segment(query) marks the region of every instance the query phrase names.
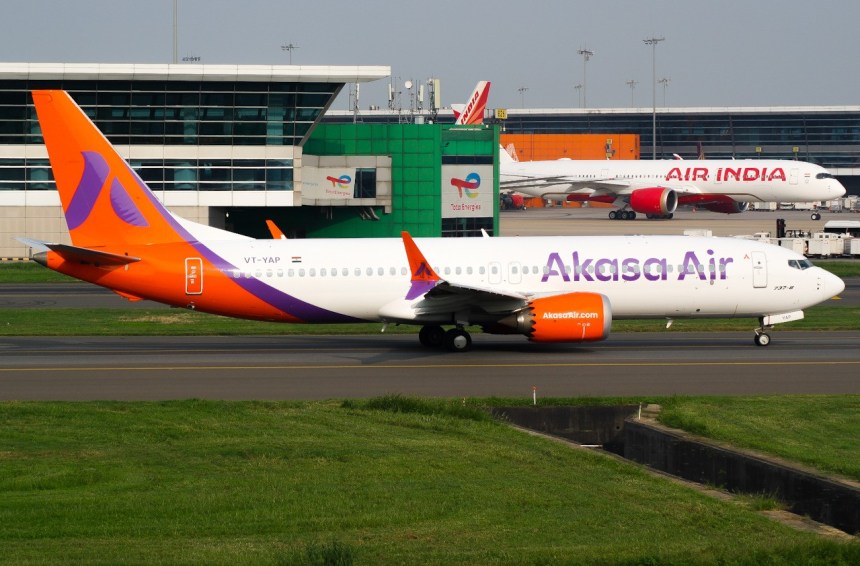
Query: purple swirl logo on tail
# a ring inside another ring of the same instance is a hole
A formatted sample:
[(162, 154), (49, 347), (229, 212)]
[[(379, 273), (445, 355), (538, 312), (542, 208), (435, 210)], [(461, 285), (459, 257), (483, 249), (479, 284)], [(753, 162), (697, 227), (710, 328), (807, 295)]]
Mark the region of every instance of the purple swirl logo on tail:
[[(84, 171), (66, 212), (66, 218), (69, 229), (73, 230), (79, 227), (88, 219), (110, 173), (110, 167), (102, 155), (98, 153), (88, 151), (82, 153), (85, 165)], [(148, 224), (142, 214), (118, 179), (114, 178), (111, 184), (110, 193), (111, 206), (118, 218), (128, 224), (145, 228)]]

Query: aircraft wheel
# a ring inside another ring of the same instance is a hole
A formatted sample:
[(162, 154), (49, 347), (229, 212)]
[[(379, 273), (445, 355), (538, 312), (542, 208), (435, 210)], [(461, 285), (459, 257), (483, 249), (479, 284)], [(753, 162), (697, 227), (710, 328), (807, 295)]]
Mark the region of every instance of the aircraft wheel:
[(821, 218), (821, 217), (820, 213), (812, 213), (811, 215), (811, 219), (814, 220), (820, 220)]
[(610, 220), (614, 220), (618, 218), (618, 214), (617, 211), (613, 211), (615, 210), (609, 212), (608, 216)]
[(442, 327), (435, 325), (427, 325), (422, 327), (419, 333), (419, 340), (422, 345), (433, 348), (437, 348), (442, 346), (444, 341), (445, 332)]
[(462, 329), (458, 328), (447, 330), (444, 335), (444, 345), (447, 350), (454, 352), (463, 352), (467, 350), (471, 347), (472, 341), (469, 333)]
[(627, 220), (628, 218), (628, 212), (624, 210), (618, 212), (617, 218), (621, 220)]
[(637, 213), (634, 211), (629, 211), (627, 216), (627, 220), (635, 220), (637, 216)]
[(754, 340), (755, 344), (762, 347), (767, 346), (771, 342), (771, 338), (769, 334), (765, 333), (755, 334)]
[(670, 213), (666, 215), (665, 218), (669, 219), (673, 219), (674, 215), (674, 213)]

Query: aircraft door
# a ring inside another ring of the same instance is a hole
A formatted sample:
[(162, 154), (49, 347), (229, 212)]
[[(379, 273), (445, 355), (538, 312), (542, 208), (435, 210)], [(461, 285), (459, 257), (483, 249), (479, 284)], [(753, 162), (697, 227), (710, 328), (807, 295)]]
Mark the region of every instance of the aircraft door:
[(203, 264), (201, 258), (186, 258), (185, 263), (185, 288), (186, 295), (200, 295), (203, 291)]
[(797, 168), (792, 168), (789, 172), (789, 183), (792, 185), (796, 185), (798, 184), (798, 180), (799, 172)]
[(753, 288), (765, 288), (767, 285), (767, 264), (766, 255), (762, 252), (752, 252), (753, 284)]
[(488, 266), (488, 282), (491, 284), (500, 284), (502, 279), (502, 274), (501, 263), (497, 262), (490, 262)]
[(517, 284), (521, 283), (522, 277), (522, 265), (518, 262), (513, 262), (508, 265), (508, 282), (511, 284)]

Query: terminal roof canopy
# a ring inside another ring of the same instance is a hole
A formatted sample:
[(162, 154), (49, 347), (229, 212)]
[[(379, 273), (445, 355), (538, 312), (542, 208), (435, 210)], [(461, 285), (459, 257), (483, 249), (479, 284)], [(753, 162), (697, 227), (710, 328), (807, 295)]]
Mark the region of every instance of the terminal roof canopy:
[(28, 79), (32, 80), (69, 79), (164, 80), (221, 81), (301, 82), (330, 82), (334, 83), (369, 82), (390, 76), (390, 66), (266, 65), (164, 64), (51, 63), (0, 63), (0, 74), (5, 79)]

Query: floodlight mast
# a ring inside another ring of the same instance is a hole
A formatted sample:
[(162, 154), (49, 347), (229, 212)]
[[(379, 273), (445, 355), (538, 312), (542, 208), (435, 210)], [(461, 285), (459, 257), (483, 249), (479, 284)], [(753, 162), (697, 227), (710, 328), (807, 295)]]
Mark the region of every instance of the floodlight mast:
[(594, 51), (584, 48), (577, 51), (578, 54), (583, 56), (583, 81), (582, 86), (583, 98), (583, 102), (582, 106), (585, 107), (587, 106), (587, 84), (586, 75), (587, 63), (594, 54)]
[(656, 51), (657, 44), (665, 40), (664, 37), (651, 36), (653, 37), (642, 40), (647, 45), (652, 46), (652, 159), (656, 161), (656, 149), (657, 145), (656, 134)]

